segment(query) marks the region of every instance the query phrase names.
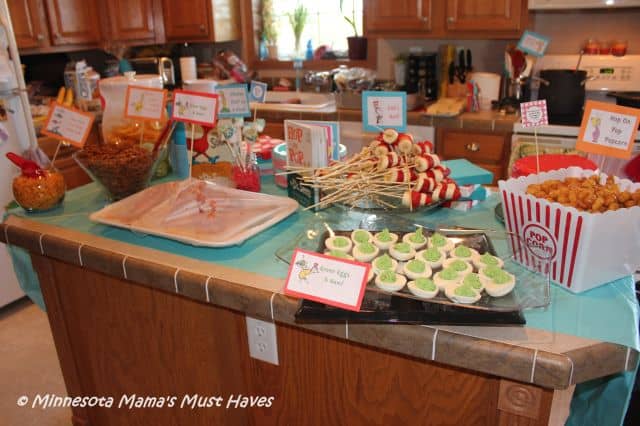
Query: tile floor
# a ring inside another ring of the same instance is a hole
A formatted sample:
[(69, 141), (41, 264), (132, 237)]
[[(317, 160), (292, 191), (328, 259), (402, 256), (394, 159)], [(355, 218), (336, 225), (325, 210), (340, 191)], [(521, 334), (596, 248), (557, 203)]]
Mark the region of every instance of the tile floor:
[(66, 391), (46, 314), (30, 301), (25, 298), (0, 309), (0, 424), (10, 426), (16, 425), (27, 426), (66, 426), (71, 424), (71, 411), (67, 408), (49, 408), (44, 410), (40, 408), (20, 407), (16, 402), (22, 395), (32, 398), (37, 394), (43, 395), (48, 393), (66, 397)]

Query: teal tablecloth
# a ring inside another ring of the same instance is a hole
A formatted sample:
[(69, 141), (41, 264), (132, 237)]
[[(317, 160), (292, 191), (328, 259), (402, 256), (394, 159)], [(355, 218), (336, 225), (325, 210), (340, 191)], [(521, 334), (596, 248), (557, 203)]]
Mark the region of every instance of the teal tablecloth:
[[(10, 210), (8, 214), (23, 216), (45, 223), (88, 233), (132, 244), (139, 245), (214, 263), (285, 279), (288, 264), (275, 260), (275, 252), (287, 241), (293, 241), (315, 217), (312, 213), (300, 211), (240, 245), (226, 248), (200, 248), (161, 238), (136, 234), (129, 231), (93, 223), (88, 219), (88, 215), (106, 205), (104, 195), (96, 185), (90, 184), (69, 192), (62, 207), (44, 214), (27, 214), (19, 209)], [(525, 311), (527, 326), (535, 328), (620, 344), (640, 350), (638, 331), (638, 305), (635, 295), (633, 278), (630, 276), (579, 295), (572, 294), (557, 286), (552, 286), (550, 307), (545, 310)], [(622, 373), (617, 375), (577, 385), (572, 404), (570, 425), (620, 425), (629, 401), (635, 373)], [(500, 230), (504, 227), (495, 219), (494, 210), (499, 198), (493, 196), (467, 213), (444, 208), (428, 214), (414, 213), (406, 216), (425, 225), (455, 225)], [(12, 247), (10, 251), (19, 280), (24, 291), (34, 302), (45, 309), (37, 277), (32, 268), (28, 254), (22, 249)], [(278, 195), (286, 195), (285, 191), (275, 186), (272, 178), (263, 178), (263, 192)], [(498, 242), (496, 248), (500, 254), (502, 248)]]

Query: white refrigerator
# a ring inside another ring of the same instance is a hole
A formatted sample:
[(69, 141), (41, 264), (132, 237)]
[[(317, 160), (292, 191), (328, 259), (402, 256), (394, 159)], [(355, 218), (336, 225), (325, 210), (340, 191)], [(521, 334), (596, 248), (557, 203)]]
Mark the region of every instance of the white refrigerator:
[[(0, 211), (4, 217), (6, 205), (13, 200), (11, 185), (14, 176), (17, 170), (6, 157), (6, 152), (14, 152), (20, 154), (27, 149), (37, 146), (37, 142), (26, 91), (14, 35), (6, 0), (0, 0), (0, 102), (6, 112), (6, 117), (0, 113)], [(25, 295), (19, 286), (6, 245), (0, 243), (0, 308)]]

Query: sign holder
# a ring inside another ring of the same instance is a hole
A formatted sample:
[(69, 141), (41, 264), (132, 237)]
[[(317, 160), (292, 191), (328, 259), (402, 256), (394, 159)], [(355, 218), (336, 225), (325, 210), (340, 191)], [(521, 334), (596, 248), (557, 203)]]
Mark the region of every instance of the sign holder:
[(192, 168), (195, 137), (195, 125), (199, 124), (207, 126), (214, 127), (218, 117), (219, 101), (218, 103), (219, 96), (215, 94), (197, 92), (180, 90), (174, 91), (174, 101), (172, 111), (172, 119), (191, 124), (190, 142), (189, 179), (192, 175)]

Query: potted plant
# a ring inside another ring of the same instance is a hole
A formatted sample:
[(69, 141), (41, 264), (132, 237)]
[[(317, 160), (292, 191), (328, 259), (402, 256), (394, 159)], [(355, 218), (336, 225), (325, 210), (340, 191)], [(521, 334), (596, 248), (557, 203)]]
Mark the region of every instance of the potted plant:
[(298, 4), (292, 13), (288, 14), (289, 20), (294, 34), (295, 42), (295, 56), (300, 58), (301, 54), (300, 44), (302, 33), (306, 24), (308, 16), (308, 11), (304, 5), (298, 3)]
[(351, 16), (344, 15), (343, 6), (344, 0), (340, 0), (340, 10), (344, 18), (353, 30), (354, 35), (347, 38), (348, 44), (348, 56), (350, 60), (364, 60), (367, 56), (367, 38), (358, 35), (356, 23), (355, 8), (355, 0), (352, 1)]
[(268, 54), (268, 58), (273, 59), (278, 59), (277, 38), (278, 34), (273, 11), (273, 0), (262, 0), (262, 26), (263, 24), (262, 39), (265, 42)]

